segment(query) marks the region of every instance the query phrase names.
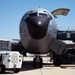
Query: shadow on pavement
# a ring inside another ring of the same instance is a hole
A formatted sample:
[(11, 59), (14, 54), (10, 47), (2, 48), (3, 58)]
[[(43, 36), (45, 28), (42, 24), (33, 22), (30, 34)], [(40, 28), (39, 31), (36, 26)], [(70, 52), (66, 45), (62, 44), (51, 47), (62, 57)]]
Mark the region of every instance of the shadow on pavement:
[(26, 71), (30, 70), (39, 69), (39, 67), (33, 68), (33, 61), (23, 61), (23, 62), (22, 66), (21, 71)]
[[(33, 61), (23, 61), (22, 67), (20, 71), (28, 71), (33, 70), (40, 69), (37, 65), (37, 68), (33, 68)], [(54, 67), (53, 63), (43, 63), (43, 67), (50, 67), (52, 68), (49, 68), (53, 70), (55, 66)], [(75, 64), (71, 65), (72, 64), (66, 65), (67, 64), (61, 66), (66, 66), (68, 68), (75, 69)], [(6, 71), (6, 72), (2, 74), (1, 72), (0, 74), (4, 75), (5, 74), (16, 74), (12, 71)], [(61, 67), (60, 66), (60, 68), (61, 68)]]
[(10, 74), (14, 74), (14, 72), (12, 71), (7, 71), (4, 73), (0, 73), (2, 75), (7, 74), (5, 75)]

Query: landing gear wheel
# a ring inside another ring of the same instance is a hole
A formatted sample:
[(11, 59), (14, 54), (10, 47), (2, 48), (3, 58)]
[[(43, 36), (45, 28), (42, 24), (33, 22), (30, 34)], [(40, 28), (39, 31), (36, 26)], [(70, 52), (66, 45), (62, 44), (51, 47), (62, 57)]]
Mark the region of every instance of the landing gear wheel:
[(2, 65), (0, 67), (0, 73), (4, 73), (5, 71), (5, 67), (6, 66)]
[(21, 70), (17, 68), (18, 69), (14, 69), (14, 73), (17, 73)]
[(61, 64), (61, 59), (60, 58), (56, 58), (55, 60), (54, 58), (53, 64), (56, 66), (60, 66)]
[(36, 68), (36, 63), (37, 59), (35, 57), (33, 60), (33, 68)]
[(33, 68), (40, 67), (38, 68), (42, 68), (44, 66), (42, 65), (43, 61), (42, 58), (38, 57), (37, 57), (33, 59)]
[(39, 63), (39, 68), (42, 68), (43, 66), (43, 62), (42, 58), (39, 58), (40, 62)]

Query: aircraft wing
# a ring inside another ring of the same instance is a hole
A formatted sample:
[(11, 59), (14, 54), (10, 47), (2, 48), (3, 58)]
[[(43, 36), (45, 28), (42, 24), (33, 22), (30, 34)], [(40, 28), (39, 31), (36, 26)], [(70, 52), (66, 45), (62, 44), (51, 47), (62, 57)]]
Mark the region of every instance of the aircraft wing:
[(75, 41), (75, 31), (70, 31), (72, 30), (68, 31), (67, 30), (65, 31), (58, 31), (57, 34), (57, 39), (64, 40), (70, 40)]
[(17, 43), (11, 43), (11, 50), (14, 51), (19, 51), (21, 53), (24, 49), (25, 51), (25, 49), (20, 41)]
[[(57, 34), (57, 39), (60, 40), (69, 40), (70, 42), (70, 40), (74, 42), (75, 42), (75, 31), (58, 31)], [(75, 46), (75, 44), (66, 44), (65, 48), (67, 49), (68, 48), (74, 48)]]
[(75, 48), (75, 44), (66, 44), (65, 50), (66, 49), (71, 48)]
[(54, 16), (56, 19), (57, 17), (57, 15), (61, 15), (65, 16), (69, 13), (70, 9), (64, 8), (59, 8), (61, 9), (57, 9), (51, 12)]

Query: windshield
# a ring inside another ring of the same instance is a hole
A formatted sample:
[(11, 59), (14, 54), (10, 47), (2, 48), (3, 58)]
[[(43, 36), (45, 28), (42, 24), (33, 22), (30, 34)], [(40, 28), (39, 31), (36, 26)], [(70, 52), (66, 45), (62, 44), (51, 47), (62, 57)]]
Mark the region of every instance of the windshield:
[(37, 13), (30, 13), (29, 16), (37, 16)]
[(46, 17), (51, 19), (53, 18), (49, 15), (51, 14), (39, 13), (39, 16), (42, 17)]
[(9, 51), (9, 43), (5, 42), (7, 43), (0, 43), (0, 51)]
[(39, 16), (42, 17), (47, 17), (47, 14), (41, 13), (39, 13)]

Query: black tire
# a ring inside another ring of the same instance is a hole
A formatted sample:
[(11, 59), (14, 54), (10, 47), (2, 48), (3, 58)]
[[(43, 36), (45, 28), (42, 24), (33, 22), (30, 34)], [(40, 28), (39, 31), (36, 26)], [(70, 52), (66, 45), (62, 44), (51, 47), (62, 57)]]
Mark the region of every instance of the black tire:
[(36, 63), (37, 59), (35, 57), (33, 60), (33, 68), (36, 68), (37, 62)]
[(61, 64), (62, 63), (60, 58), (55, 58), (57, 59), (54, 59), (53, 63), (54, 65), (59, 67)]
[(42, 68), (43, 66), (43, 61), (41, 57), (39, 60), (40, 61), (39, 64), (39, 68)]
[(4, 65), (1, 65), (0, 68), (0, 73), (4, 73), (5, 71), (6, 70)]
[(19, 73), (20, 69), (14, 69), (14, 73)]

